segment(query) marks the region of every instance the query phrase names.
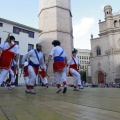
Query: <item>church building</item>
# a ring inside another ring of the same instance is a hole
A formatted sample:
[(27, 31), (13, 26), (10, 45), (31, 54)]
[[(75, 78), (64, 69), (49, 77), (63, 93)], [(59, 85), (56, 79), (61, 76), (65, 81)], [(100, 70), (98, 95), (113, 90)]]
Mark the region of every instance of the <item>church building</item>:
[(104, 7), (105, 20), (103, 21), (99, 20), (99, 37), (97, 38), (93, 38), (93, 35), (91, 35), (91, 69), (92, 83), (109, 83), (120, 82), (120, 12), (113, 14), (112, 11), (112, 7), (109, 5), (108, 5)]

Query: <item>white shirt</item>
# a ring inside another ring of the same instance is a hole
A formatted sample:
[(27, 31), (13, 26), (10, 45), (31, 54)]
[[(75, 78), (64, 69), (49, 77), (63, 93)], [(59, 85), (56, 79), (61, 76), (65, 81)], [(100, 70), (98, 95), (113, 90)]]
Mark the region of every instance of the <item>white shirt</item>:
[(74, 58), (75, 62), (73, 61), (72, 57), (71, 57), (70, 57), (67, 62), (68, 66), (69, 65), (75, 64), (76, 61), (77, 66), (79, 64), (79, 60), (78, 57), (73, 57)]
[[(0, 44), (0, 46), (2, 49), (3, 50), (9, 49), (10, 48), (10, 44), (8, 42), (4, 42)], [(10, 51), (14, 53), (15, 54), (20, 54), (20, 52), (18, 46), (19, 45), (15, 45), (14, 47), (9, 50)], [(12, 44), (16, 44), (13, 42), (12, 40)]]
[(59, 57), (64, 57), (65, 58), (66, 57), (66, 53), (65, 52), (60, 46), (57, 46), (55, 47), (51, 50), (50, 55), (53, 57), (59, 56), (60, 55), (62, 51), (64, 51), (62, 55)]
[(35, 49), (31, 50), (26, 54), (23, 56), (22, 60), (22, 64), (24, 64), (26, 58), (30, 58), (28, 59), (33, 62), (35, 64), (40, 64), (44, 69), (44, 60), (43, 53), (41, 51), (39, 52), (36, 50), (40, 61), (38, 61), (37, 57), (34, 50)]

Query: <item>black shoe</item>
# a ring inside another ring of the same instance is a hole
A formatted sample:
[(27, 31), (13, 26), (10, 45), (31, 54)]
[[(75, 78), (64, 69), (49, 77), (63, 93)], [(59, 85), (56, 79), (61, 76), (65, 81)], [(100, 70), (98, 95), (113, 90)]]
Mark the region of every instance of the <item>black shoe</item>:
[(67, 89), (66, 85), (63, 90), (63, 93), (66, 93)]

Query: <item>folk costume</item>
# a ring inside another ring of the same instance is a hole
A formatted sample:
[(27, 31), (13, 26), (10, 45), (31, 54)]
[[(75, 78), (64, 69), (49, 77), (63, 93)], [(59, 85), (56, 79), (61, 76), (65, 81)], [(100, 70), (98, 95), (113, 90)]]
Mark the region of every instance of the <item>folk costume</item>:
[(71, 56), (73, 57), (70, 57), (67, 63), (69, 66), (69, 76), (73, 76), (75, 80), (74, 86), (74, 90), (77, 90), (75, 91), (79, 90), (78, 87), (80, 88), (81, 87), (82, 89), (81, 85), (82, 87), (81, 80), (81, 76), (78, 71), (79, 60), (78, 57), (77, 57)]
[(61, 87), (61, 82), (62, 82), (64, 87), (63, 92), (64, 93), (65, 93), (67, 89), (66, 84), (67, 79), (66, 78), (66, 65), (65, 60), (66, 54), (64, 50), (59, 46), (55, 46), (51, 51), (50, 54), (54, 59), (53, 67), (54, 77), (57, 84), (58, 91), (57, 89), (56, 93), (58, 93), (62, 90)]
[[(14, 58), (14, 56), (19, 54), (19, 50), (18, 45), (15, 44), (14, 41), (10, 41), (10, 42), (6, 40), (6, 41), (1, 44), (0, 43), (0, 48), (2, 51), (0, 58), (0, 70), (1, 68), (0, 77), (0, 83), (1, 85), (3, 81), (4, 81), (8, 74), (10, 67), (11, 69), (12, 62)], [(8, 37), (10, 37), (9, 35)]]
[(26, 87), (26, 91), (27, 93), (31, 93), (34, 94), (35, 93), (34, 89), (35, 81), (36, 83), (36, 79), (38, 72), (40, 64), (44, 69), (44, 61), (43, 54), (40, 50), (39, 53), (36, 49), (32, 49), (34, 50), (30, 50), (27, 54), (25, 54), (22, 59), (22, 64), (26, 63), (25, 62), (25, 59), (29, 58), (28, 67), (29, 80), (28, 81)]

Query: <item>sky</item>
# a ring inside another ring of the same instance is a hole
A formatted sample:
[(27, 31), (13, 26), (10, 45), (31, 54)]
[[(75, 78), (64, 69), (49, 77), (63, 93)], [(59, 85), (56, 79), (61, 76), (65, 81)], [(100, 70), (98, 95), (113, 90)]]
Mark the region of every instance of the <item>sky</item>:
[[(85, 49), (91, 49), (90, 41), (91, 35), (92, 33), (94, 38), (99, 37), (98, 35), (99, 33), (99, 20), (104, 21), (104, 6), (108, 5), (112, 5), (111, 6), (113, 10), (113, 13), (120, 12), (120, 0), (71, 0), (71, 6), (72, 18), (73, 32), (74, 40), (73, 38), (74, 48)], [(0, 18), (8, 19), (9, 20), (26, 25), (31, 27), (38, 28), (38, 22), (39, 4), (39, 0), (0, 0)]]

